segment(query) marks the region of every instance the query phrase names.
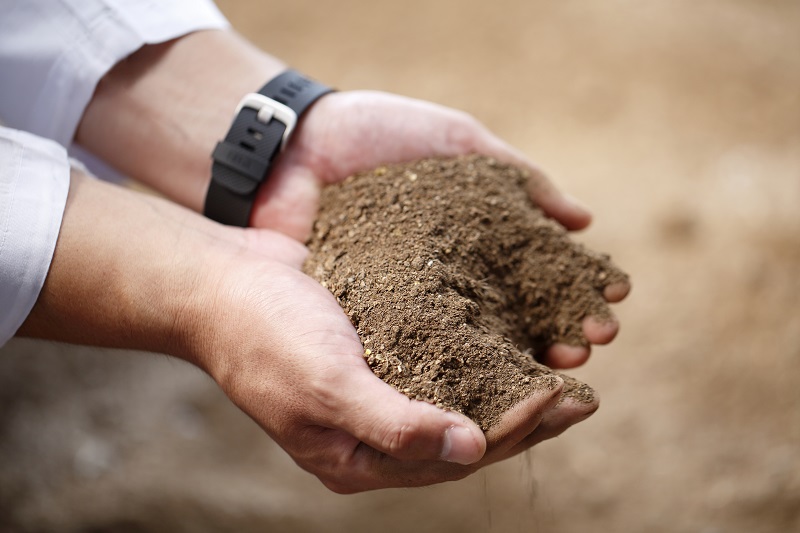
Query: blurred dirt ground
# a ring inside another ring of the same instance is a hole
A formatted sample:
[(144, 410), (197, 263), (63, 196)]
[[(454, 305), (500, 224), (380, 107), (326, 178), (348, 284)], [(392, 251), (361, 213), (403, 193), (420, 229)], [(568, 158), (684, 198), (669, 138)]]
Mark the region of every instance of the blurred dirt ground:
[(95, 350), (18, 340), (0, 350), (0, 531), (121, 532), (203, 531), (350, 532), (398, 531), (589, 532), (800, 532), (800, 4), (793, 1), (640, 2), (632, 0), (598, 2), (510, 0), (291, 1), (226, 0), (219, 5), (242, 33), (298, 68), (343, 89), (372, 87), (431, 100), (468, 110), (543, 165), (561, 186), (594, 208), (596, 224), (578, 238), (611, 254), (633, 276), (635, 291), (618, 310), (623, 332), (613, 345), (597, 350), (588, 364), (573, 374), (597, 388), (603, 400), (596, 416), (528, 453), (459, 482), (418, 490), (393, 490), (347, 497), (332, 494), (305, 473), (226, 400), (200, 371), (162, 356)]

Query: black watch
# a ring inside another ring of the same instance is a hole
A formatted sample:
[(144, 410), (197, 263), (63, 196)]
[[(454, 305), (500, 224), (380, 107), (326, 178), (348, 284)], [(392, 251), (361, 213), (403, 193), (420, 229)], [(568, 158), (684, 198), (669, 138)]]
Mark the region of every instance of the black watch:
[(212, 154), (211, 181), (207, 192), (204, 209), (204, 216), (224, 224), (247, 227), (258, 187), (265, 181), (277, 157), (285, 147), (300, 117), (318, 98), (332, 91), (332, 89), (305, 77), (296, 71), (288, 70), (270, 81), (259, 92), (246, 95), (238, 105), (233, 123), (224, 140), (217, 144)]

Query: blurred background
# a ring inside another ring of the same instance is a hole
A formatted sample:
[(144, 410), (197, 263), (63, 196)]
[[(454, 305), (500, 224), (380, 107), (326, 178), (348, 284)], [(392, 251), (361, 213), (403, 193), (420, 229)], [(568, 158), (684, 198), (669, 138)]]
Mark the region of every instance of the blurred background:
[(225, 0), (218, 3), (238, 31), (294, 66), (341, 89), (375, 88), (430, 100), (469, 111), (548, 170), (558, 184), (594, 208), (595, 224), (576, 238), (610, 254), (633, 278), (634, 292), (617, 310), (623, 327), (616, 343), (596, 350), (589, 363), (572, 374), (599, 390), (602, 405), (596, 416), (525, 454), (458, 482), (422, 489), (385, 491), (353, 496), (336, 496), (299, 468), (226, 399), (202, 372), (167, 357), (15, 340), (0, 351), (0, 532), (204, 531), (346, 532), (402, 531), (583, 532), (800, 532), (800, 3), (791, 0), (665, 1), (608, 0), (603, 2), (519, 0), (290, 1)]

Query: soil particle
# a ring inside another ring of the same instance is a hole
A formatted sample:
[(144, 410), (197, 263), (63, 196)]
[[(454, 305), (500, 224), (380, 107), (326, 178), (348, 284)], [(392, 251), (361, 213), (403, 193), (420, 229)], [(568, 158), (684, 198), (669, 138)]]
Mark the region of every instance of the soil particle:
[[(581, 319), (591, 315), (602, 319), (610, 316), (601, 292), (607, 286), (628, 277), (610, 263), (609, 256), (592, 252), (569, 238), (564, 228), (544, 215), (527, 197), (528, 172), (476, 154), (452, 159), (428, 159), (404, 165), (387, 166), (354, 176), (323, 191), (318, 219), (308, 243), (311, 252), (303, 269), (332, 292), (357, 330), (364, 347), (364, 358), (376, 375), (409, 397), (465, 414), (487, 430), (506, 410), (538, 389), (555, 387), (555, 372), (535, 361), (553, 343), (587, 345), (581, 329)], [(589, 403), (595, 398), (591, 387), (558, 373), (565, 381), (564, 396)]]

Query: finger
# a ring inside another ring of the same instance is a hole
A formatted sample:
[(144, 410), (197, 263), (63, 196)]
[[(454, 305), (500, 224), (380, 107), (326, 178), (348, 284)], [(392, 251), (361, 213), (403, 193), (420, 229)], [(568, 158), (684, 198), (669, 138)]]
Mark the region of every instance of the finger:
[(527, 169), (530, 174), (528, 185), (528, 190), (531, 200), (543, 210), (545, 214), (555, 219), (569, 230), (578, 230), (583, 229), (591, 223), (592, 216), (590, 211), (583, 204), (573, 197), (562, 192), (555, 186), (545, 173), (525, 157), (522, 153), (508, 145), (498, 138), (490, 134), (490, 138), (482, 149), (485, 154), (494, 156), (501, 160)]
[(596, 395), (592, 402), (583, 402), (567, 397), (553, 409), (546, 413), (541, 422), (533, 432), (515, 446), (497, 457), (491, 456), (492, 462), (504, 460), (520, 453), (539, 443), (559, 436), (572, 426), (592, 416), (597, 410), (599, 406), (599, 401)]
[(555, 375), (547, 375), (533, 379), (538, 391), (514, 406), (503, 415), (500, 421), (486, 432), (487, 446), (487, 456), (492, 456), (504, 453), (515, 446), (529, 435), (534, 432), (544, 417), (560, 400), (564, 385), (563, 379)]
[[(404, 461), (388, 456), (362, 444), (346, 456), (345, 460), (331, 461), (337, 468), (319, 475), (323, 483), (330, 489), (336, 492), (346, 494), (368, 490), (396, 487), (411, 487), (424, 486), (461, 479), (474, 472), (480, 467), (512, 457), (538, 443), (561, 434), (571, 426), (589, 417), (597, 408), (597, 402), (581, 402), (571, 399), (565, 399), (555, 407), (548, 409), (544, 415), (537, 414), (534, 428), (511, 446), (498, 446), (487, 454), (480, 462), (472, 465), (462, 465), (437, 461)], [(521, 405), (518, 414), (512, 408), (508, 416), (516, 418), (527, 409)], [(514, 432), (514, 434), (525, 433), (531, 426)], [(512, 434), (505, 434), (502, 439), (512, 439)]]
[(584, 336), (590, 343), (595, 344), (602, 345), (610, 343), (616, 336), (619, 330), (619, 322), (612, 316), (605, 318), (600, 318), (589, 316), (584, 319), (582, 323), (582, 328)]
[(578, 367), (585, 363), (588, 359), (591, 353), (591, 346), (575, 346), (562, 343), (556, 343), (548, 348), (543, 355), (539, 357), (540, 362), (551, 368), (558, 369), (566, 369)]
[(277, 167), (270, 175), (270, 179), (258, 190), (250, 219), (250, 226), (257, 228), (269, 228), (280, 232), (302, 243), (309, 237), (312, 224), (316, 217), (319, 188), (318, 178), (314, 172), (293, 162), (291, 157), (278, 159)]
[(459, 413), (442, 410), (428, 403), (409, 399), (376, 377), (367, 366), (348, 368), (348, 375), (340, 381), (346, 384), (347, 394), (340, 395), (331, 410), (334, 426), (347, 432), (371, 447), (394, 458), (406, 460), (441, 460), (463, 464), (475, 463), (485, 454), (486, 442), (482, 432), (474, 422)]
[[(591, 346), (575, 346), (562, 343), (556, 343), (548, 348), (546, 352), (538, 358), (542, 363), (552, 368), (562, 369), (575, 368), (584, 364), (588, 359), (591, 353)], [(589, 343), (601, 345), (610, 343), (616, 336), (619, 330), (619, 323), (613, 316), (608, 318), (600, 319), (596, 317), (588, 317), (583, 320), (582, 325), (583, 334)]]
[(388, 488), (427, 486), (444, 482), (462, 479), (477, 469), (477, 465), (464, 465), (449, 462), (425, 460), (402, 460), (387, 455), (361, 442), (343, 460), (329, 463), (335, 466), (332, 470), (317, 475), (326, 487), (338, 493), (344, 494)]
[(591, 223), (592, 217), (591, 212), (578, 200), (570, 195), (563, 193), (553, 185), (551, 181), (538, 169), (532, 169), (528, 185), (528, 192), (531, 200), (543, 210), (545, 214), (555, 219), (570, 231), (585, 229)]
[(317, 475), (329, 489), (342, 493), (350, 493), (381, 488), (422, 486), (460, 479), (468, 475), (481, 466), (493, 462), (492, 455), (503, 455), (523, 441), (535, 430), (544, 416), (558, 403), (564, 382), (560, 377), (553, 375), (541, 378), (541, 391), (520, 403), (504, 414), (500, 422), (486, 433), (492, 449), (477, 463), (465, 465), (440, 461), (400, 459), (386, 454), (362, 442), (355, 445), (355, 439), (338, 431), (326, 430), (334, 434), (320, 440), (325, 444), (317, 448), (324, 450), (325, 457), (314, 457), (309, 470)]
[(611, 303), (615, 303), (621, 301), (629, 294), (631, 287), (630, 282), (617, 282), (605, 287), (603, 294), (606, 300)]

